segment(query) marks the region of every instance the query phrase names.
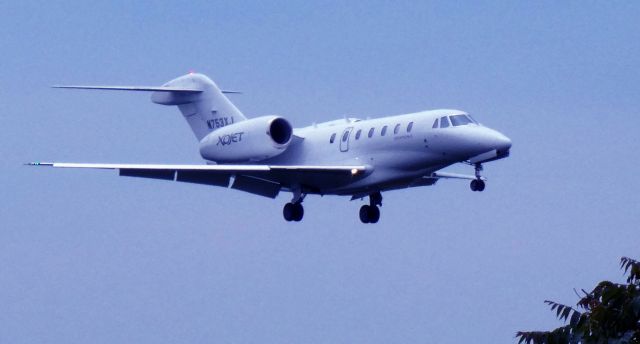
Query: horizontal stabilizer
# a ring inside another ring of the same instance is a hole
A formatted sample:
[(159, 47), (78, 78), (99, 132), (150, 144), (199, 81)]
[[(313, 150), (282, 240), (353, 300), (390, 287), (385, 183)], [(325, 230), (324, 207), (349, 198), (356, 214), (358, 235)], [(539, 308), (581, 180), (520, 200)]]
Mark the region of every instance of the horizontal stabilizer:
[(228, 94), (241, 94), (236, 90), (222, 90), (210, 79), (206, 75), (195, 73), (189, 73), (159, 85), (150, 86), (130, 85), (53, 85), (52, 88), (87, 90), (116, 91), (125, 91), (141, 93), (149, 93), (151, 102), (162, 105), (171, 106), (177, 106), (193, 132), (198, 142), (217, 128), (214, 124), (222, 120), (225, 124), (230, 120), (233, 124), (247, 119), (228, 98)]
[(263, 165), (185, 165), (163, 164), (113, 164), (91, 163), (68, 163), (46, 162), (32, 162), (26, 164), (32, 166), (48, 166), (60, 168), (78, 168), (101, 169), (119, 169), (147, 171), (154, 170), (179, 170), (202, 171), (236, 172), (257, 171), (268, 171), (270, 170), (269, 166)]
[[(73, 89), (107, 90), (131, 91), (154, 92), (172, 92), (195, 93), (199, 93), (203, 92), (202, 90), (190, 88), (173, 87), (169, 87), (135, 86), (95, 86), (73, 85), (53, 85), (52, 88)], [(221, 90), (222, 93), (227, 94), (242, 94), (242, 91), (225, 90)]]
[(55, 85), (51, 87), (54, 88), (77, 89), (109, 90), (133, 91), (164, 92), (177, 92), (194, 93), (198, 93), (202, 92), (202, 90), (190, 88), (173, 87), (169, 87), (133, 86), (94, 86), (72, 85)]

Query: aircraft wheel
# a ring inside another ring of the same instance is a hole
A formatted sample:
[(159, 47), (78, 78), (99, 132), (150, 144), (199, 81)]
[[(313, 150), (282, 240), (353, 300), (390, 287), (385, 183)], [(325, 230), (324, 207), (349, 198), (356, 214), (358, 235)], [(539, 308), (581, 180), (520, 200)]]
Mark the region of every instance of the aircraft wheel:
[(297, 203), (293, 204), (293, 209), (294, 211), (292, 220), (297, 222), (301, 221), (304, 215), (304, 209), (301, 203)]
[(376, 206), (369, 206), (368, 213), (369, 223), (371, 223), (373, 224), (378, 222), (380, 217), (380, 211), (378, 207)]
[(471, 190), (473, 191), (481, 192), (485, 189), (485, 185), (486, 186), (484, 181), (480, 179), (475, 179), (471, 181), (470, 186)]
[(362, 223), (366, 223), (365, 224), (370, 222), (369, 215), (369, 210), (370, 206), (368, 205), (364, 205), (360, 208), (359, 215), (360, 219)]
[(295, 208), (294, 204), (290, 203), (286, 203), (283, 209), (283, 216), (285, 220), (289, 222), (290, 221), (294, 220), (295, 211), (294, 208)]

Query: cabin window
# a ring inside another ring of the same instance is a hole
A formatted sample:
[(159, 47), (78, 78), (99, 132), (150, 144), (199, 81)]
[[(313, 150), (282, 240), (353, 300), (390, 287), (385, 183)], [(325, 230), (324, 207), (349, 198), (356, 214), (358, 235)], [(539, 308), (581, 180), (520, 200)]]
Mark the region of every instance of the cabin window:
[(368, 137), (371, 138), (374, 134), (374, 128), (371, 128), (368, 133)]
[(335, 141), (336, 133), (333, 133), (330, 138), (330, 142), (331, 144)]
[(439, 120), (437, 119), (436, 118), (432, 127), (433, 128), (438, 128), (439, 126), (438, 127)]
[(400, 125), (401, 124), (397, 124), (394, 129), (394, 134), (398, 134), (399, 133)]
[(362, 130), (360, 129), (356, 132), (355, 139), (358, 140), (360, 138)]
[(449, 127), (449, 121), (447, 116), (444, 116), (440, 118), (440, 128), (445, 128)]
[(349, 131), (345, 131), (342, 137), (342, 142), (346, 142), (349, 136), (350, 131), (349, 133)]
[(387, 126), (384, 126), (381, 131), (381, 136), (385, 136), (387, 130)]
[(406, 131), (408, 132), (406, 133), (410, 133), (412, 129), (413, 125), (413, 122), (410, 122), (407, 127)]

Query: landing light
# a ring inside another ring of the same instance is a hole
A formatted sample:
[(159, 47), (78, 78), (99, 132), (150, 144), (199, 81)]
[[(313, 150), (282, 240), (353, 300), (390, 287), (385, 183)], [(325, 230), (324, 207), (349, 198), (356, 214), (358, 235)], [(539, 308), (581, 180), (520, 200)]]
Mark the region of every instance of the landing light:
[(352, 169), (351, 170), (351, 174), (355, 176), (358, 172), (358, 169), (354, 168)]

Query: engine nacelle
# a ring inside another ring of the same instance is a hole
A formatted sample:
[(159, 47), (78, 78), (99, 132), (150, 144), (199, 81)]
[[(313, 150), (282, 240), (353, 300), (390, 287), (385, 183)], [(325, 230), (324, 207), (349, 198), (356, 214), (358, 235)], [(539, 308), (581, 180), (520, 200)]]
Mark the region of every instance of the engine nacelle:
[(292, 125), (285, 119), (278, 116), (264, 116), (228, 125), (211, 132), (200, 141), (200, 154), (204, 159), (219, 162), (233, 162), (258, 161), (274, 157), (284, 152), (290, 143), (293, 135)]

